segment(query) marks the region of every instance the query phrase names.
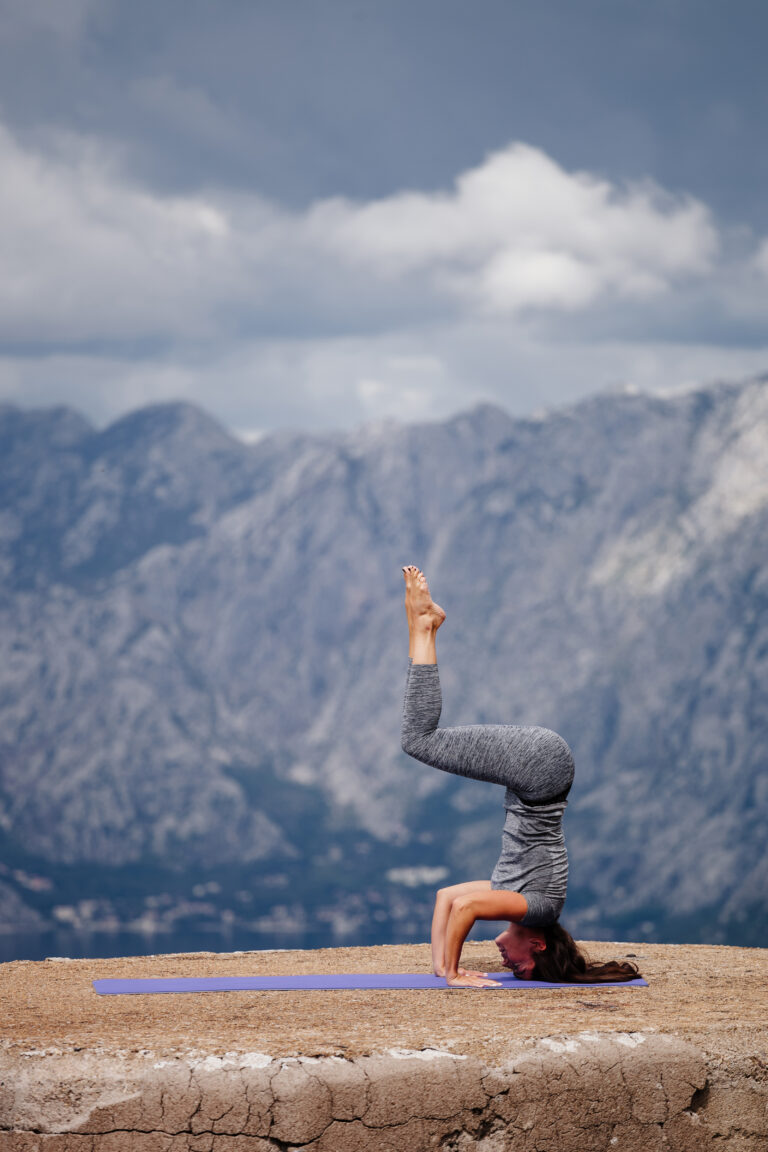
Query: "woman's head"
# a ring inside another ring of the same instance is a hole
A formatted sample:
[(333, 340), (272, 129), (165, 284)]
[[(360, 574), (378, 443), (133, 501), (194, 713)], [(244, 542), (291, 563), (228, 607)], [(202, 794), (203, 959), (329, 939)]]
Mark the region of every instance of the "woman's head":
[(613, 960), (594, 964), (559, 922), (541, 927), (529, 927), (513, 922), (495, 941), (502, 955), (505, 966), (511, 968), (520, 979), (535, 979), (555, 983), (586, 983), (619, 982), (637, 977), (639, 973), (636, 965), (630, 962)]
[(519, 979), (532, 979), (538, 957), (547, 947), (544, 929), (525, 926), (519, 923), (511, 922), (506, 930), (496, 937), (495, 942), (501, 954), (504, 966), (511, 969)]

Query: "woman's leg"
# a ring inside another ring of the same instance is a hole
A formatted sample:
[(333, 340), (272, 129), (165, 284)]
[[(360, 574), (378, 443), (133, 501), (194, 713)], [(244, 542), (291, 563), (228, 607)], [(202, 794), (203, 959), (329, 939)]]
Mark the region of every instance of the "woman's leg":
[(508, 725), (469, 725), (437, 728), (443, 703), (436, 655), (436, 633), (446, 615), (432, 600), (424, 576), (417, 570), (405, 569), (406, 603), (413, 656), (406, 685), (402, 727), (402, 746), (405, 752), (423, 762), (453, 774), (494, 783), (510, 788), (524, 800), (538, 803), (565, 797), (573, 780), (573, 758), (567, 743), (556, 733), (543, 727)]

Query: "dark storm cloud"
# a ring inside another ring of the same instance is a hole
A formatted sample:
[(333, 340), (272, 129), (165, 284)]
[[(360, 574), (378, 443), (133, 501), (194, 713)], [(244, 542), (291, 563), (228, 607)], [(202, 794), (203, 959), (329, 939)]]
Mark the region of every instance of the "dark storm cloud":
[(515, 138), (537, 145), (568, 167), (583, 167), (620, 180), (652, 175), (663, 185), (700, 196), (719, 213), (768, 231), (768, 150), (760, 146), (768, 113), (764, 66), (768, 8), (762, 1), (694, 0), (586, 0), (539, 4), (493, 0), (470, 6), (461, 0), (328, 0), (324, 2), (211, 0), (4, 0), (0, 47), (0, 105), (9, 124), (32, 129), (46, 123), (102, 134), (125, 145), (138, 172), (159, 186), (191, 189), (212, 181), (255, 188), (293, 206), (336, 193), (365, 199), (410, 187), (435, 187)]

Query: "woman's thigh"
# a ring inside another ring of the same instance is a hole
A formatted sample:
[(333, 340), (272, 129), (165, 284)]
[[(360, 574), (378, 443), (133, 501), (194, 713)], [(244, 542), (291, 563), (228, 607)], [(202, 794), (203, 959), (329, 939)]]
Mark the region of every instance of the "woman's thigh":
[(541, 801), (567, 793), (574, 776), (573, 756), (565, 740), (557, 732), (538, 726), (476, 724), (436, 728), (413, 737), (403, 747), (415, 758), (449, 773), (501, 785), (510, 789), (525, 800)]

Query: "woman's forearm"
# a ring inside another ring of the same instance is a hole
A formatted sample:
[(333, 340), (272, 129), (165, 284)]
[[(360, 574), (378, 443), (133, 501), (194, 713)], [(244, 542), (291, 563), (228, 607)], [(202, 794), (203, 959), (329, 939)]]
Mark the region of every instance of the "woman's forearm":
[(445, 975), (445, 949), (446, 933), (452, 902), (450, 897), (442, 891), (437, 891), (431, 929), (431, 947), (433, 971), (435, 975), (441, 976)]
[(446, 930), (445, 943), (445, 979), (450, 980), (457, 977), (462, 948), (467, 936), (475, 922), (475, 911), (471, 898), (458, 898), (452, 902)]

